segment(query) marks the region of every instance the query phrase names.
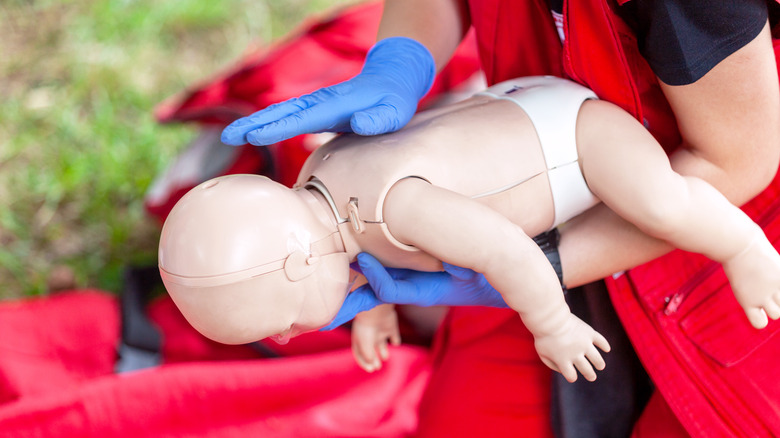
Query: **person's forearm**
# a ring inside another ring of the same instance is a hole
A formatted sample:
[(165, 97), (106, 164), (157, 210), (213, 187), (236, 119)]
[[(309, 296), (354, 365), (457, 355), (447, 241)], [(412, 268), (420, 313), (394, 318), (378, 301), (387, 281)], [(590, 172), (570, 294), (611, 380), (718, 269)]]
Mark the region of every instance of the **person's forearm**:
[[(683, 86), (662, 86), (676, 116), (685, 143), (671, 157), (673, 169), (683, 175), (697, 176), (710, 183), (736, 205), (743, 205), (767, 186), (777, 170), (780, 153), (780, 96), (776, 66), (768, 30), (766, 28), (758, 38), (726, 59), (696, 83)], [(642, 264), (671, 251), (672, 247), (665, 242), (649, 237), (601, 204), (562, 227), (559, 247), (564, 283), (568, 287), (575, 287)]]
[(433, 56), (436, 64), (437, 70), (441, 70), (449, 60), (469, 26), (469, 21), (465, 3), (461, 0), (386, 0), (377, 40), (397, 36), (402, 36), (414, 39), (421, 43), (429, 49)]

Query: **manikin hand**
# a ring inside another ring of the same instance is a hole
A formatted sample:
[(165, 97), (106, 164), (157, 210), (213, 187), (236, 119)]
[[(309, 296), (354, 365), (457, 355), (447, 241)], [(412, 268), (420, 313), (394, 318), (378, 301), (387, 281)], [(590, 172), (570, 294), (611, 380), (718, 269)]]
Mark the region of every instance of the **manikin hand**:
[(578, 370), (588, 381), (593, 381), (597, 378), (594, 369), (603, 370), (606, 364), (596, 346), (605, 352), (610, 352), (610, 346), (605, 338), (573, 314), (570, 314), (566, 322), (558, 327), (554, 332), (544, 336), (535, 336), (535, 347), (543, 362), (552, 369), (561, 373), (568, 382), (576, 382)]
[(248, 142), (255, 145), (269, 145), (304, 133), (321, 132), (353, 132), (363, 135), (374, 135), (398, 130), (406, 124), (415, 113), (418, 101), (429, 91), (435, 76), (434, 58), (426, 48), (414, 40), (402, 37), (392, 37), (380, 41), (369, 51), (361, 73), (349, 80), (336, 85), (318, 90), (310, 94), (272, 105), (247, 117), (236, 120), (224, 129), (221, 139), (226, 144), (239, 146)]
[(367, 372), (372, 372), (381, 369), (382, 363), (389, 358), (388, 344), (395, 346), (400, 345), (401, 341), (397, 315), (392, 305), (381, 305), (369, 311), (360, 314), (356, 316), (352, 325), (352, 348), (353, 354), (359, 366)]
[(321, 330), (330, 330), (354, 318), (358, 313), (366, 311), (384, 303), (409, 304), (427, 307), (439, 305), (454, 306), (473, 306), (508, 307), (499, 292), (494, 289), (483, 276), (471, 270), (444, 264), (445, 272), (422, 272), (404, 269), (386, 268), (372, 256), (366, 253), (362, 253), (357, 256), (359, 269), (368, 280), (368, 285), (362, 286), (349, 294), (333, 322)]
[[(747, 248), (735, 256), (723, 263), (724, 270), (728, 278), (738, 303), (742, 306), (751, 324), (758, 329), (764, 328), (768, 323), (768, 318), (775, 320), (780, 317), (780, 255), (763, 236), (753, 239)], [(758, 233), (764, 233), (759, 228)]]

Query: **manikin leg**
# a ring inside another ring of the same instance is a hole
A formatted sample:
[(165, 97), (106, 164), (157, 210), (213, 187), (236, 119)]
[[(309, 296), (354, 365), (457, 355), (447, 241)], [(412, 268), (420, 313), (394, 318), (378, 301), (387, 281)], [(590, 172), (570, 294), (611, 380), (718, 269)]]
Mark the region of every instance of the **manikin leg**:
[(780, 258), (757, 225), (709, 184), (698, 178), (681, 176), (673, 170), (667, 156), (652, 136), (629, 115), (612, 104), (601, 101), (588, 101), (582, 107), (577, 125), (577, 141), (583, 173), (590, 188), (607, 206), (648, 234), (663, 240), (680, 249), (700, 253), (715, 261), (722, 263), (737, 299), (754, 327), (762, 328), (768, 324), (767, 315), (775, 320), (780, 314)]

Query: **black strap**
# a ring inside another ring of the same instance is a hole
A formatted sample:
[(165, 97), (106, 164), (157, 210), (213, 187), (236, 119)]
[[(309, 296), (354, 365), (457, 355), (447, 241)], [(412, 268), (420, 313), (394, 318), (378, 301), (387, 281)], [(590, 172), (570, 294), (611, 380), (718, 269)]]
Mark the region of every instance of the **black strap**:
[(538, 235), (533, 238), (535, 242), (545, 254), (555, 271), (564, 292), (566, 292), (566, 288), (563, 282), (563, 275), (561, 262), (558, 247), (560, 235), (557, 228), (551, 230)]

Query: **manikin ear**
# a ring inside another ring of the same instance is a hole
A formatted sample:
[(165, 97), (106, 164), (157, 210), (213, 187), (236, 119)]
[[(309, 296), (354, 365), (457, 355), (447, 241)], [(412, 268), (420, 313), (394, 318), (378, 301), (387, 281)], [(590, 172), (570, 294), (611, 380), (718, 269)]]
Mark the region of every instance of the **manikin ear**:
[(284, 272), (289, 280), (295, 282), (299, 281), (309, 276), (317, 269), (317, 265), (319, 262), (319, 257), (309, 255), (299, 250), (295, 250), (286, 259), (284, 265)]

